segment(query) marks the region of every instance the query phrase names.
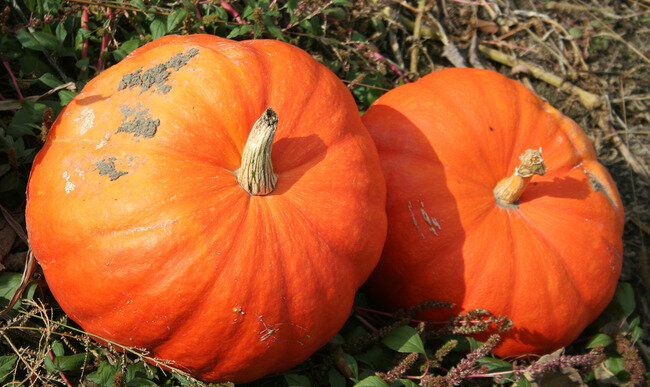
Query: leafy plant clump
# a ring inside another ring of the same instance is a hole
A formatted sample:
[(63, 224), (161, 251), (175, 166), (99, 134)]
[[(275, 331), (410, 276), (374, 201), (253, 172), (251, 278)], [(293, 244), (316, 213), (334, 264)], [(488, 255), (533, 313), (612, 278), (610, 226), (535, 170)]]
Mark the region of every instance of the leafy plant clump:
[(0, 382), (4, 385), (99, 385), (103, 386), (202, 385), (169, 363), (151, 357), (144, 350), (108, 343), (102, 346), (65, 316), (50, 293), (40, 272), (32, 263), (24, 230), (25, 188), (33, 158), (42, 145), (48, 129), (64, 107), (89, 80), (142, 45), (167, 34), (207, 33), (238, 40), (258, 38), (279, 39), (304, 49), (335, 72), (351, 90), (362, 112), (385, 91), (441, 68), (459, 66), (492, 68), (518, 79), (580, 124), (592, 138), (600, 160), (612, 171), (626, 208), (625, 257), (622, 280), (608, 309), (570, 346), (547, 356), (524, 359), (500, 359), (489, 354), (501, 336), (483, 334), (489, 326), (502, 333), (510, 328), (508, 316), (493, 316), (486, 310), (476, 310), (448, 321), (425, 322), (414, 319), (419, 308), (442, 308), (450, 305), (434, 301), (391, 315), (370, 304), (361, 290), (347, 324), (329, 344), (293, 370), (259, 379), (256, 385), (358, 385), (362, 386), (411, 385), (435, 386), (489, 384), (544, 385), (550, 383), (567, 384), (577, 382), (641, 385), (650, 377), (648, 349), (650, 269), (646, 245), (650, 227), (648, 154), (650, 117), (647, 113), (650, 67), (647, 39), (642, 39), (650, 21), (649, 7), (638, 1), (484, 1), (436, 0), (291, 1), (147, 0), (115, 1), (97, 0), (11, 0), (0, 11), (0, 139), (0, 307), (6, 307), (19, 288), (23, 296), (0, 320)]

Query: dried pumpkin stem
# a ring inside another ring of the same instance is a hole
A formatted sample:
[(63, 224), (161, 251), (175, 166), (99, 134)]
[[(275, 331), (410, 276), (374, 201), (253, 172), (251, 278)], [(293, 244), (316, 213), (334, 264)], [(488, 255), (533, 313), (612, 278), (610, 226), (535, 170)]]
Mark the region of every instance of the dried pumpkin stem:
[(242, 153), (242, 157), (240, 166), (234, 173), (238, 183), (241, 187), (251, 195), (257, 196), (266, 195), (272, 192), (275, 188), (277, 181), (277, 176), (273, 171), (271, 156), (273, 141), (277, 129), (278, 119), (277, 114), (269, 107), (256, 122), (253, 127), (250, 133)]
[(533, 175), (537, 174), (543, 176), (546, 172), (546, 168), (541, 154), (541, 150), (528, 149), (520, 156), (521, 164), (516, 168), (513, 175), (498, 182), (493, 192), (496, 200), (498, 204), (504, 207), (511, 207), (516, 204), (526, 188)]

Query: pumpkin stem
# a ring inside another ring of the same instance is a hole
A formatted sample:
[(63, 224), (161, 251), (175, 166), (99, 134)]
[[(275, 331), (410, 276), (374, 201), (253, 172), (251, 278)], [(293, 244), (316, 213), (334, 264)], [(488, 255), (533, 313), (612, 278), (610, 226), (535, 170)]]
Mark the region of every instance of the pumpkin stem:
[(271, 158), (271, 153), (274, 137), (277, 129), (278, 117), (272, 108), (268, 108), (256, 122), (253, 127), (250, 133), (242, 153), (241, 165), (234, 172), (238, 184), (251, 195), (257, 196), (266, 195), (273, 191), (277, 182), (277, 175), (273, 172), (273, 168)]
[(511, 208), (516, 205), (518, 201), (534, 174), (543, 175), (546, 173), (546, 167), (543, 161), (540, 148), (539, 150), (531, 149), (526, 150), (520, 157), (521, 163), (515, 170), (513, 175), (498, 182), (493, 192), (498, 204), (507, 208)]

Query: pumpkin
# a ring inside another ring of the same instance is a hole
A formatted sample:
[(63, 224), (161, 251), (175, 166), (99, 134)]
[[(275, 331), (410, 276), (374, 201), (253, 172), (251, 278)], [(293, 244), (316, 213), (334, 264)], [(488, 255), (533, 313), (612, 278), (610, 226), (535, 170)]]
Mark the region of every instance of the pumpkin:
[(540, 99), (518, 82), (491, 71), (474, 69), (447, 69), (428, 75), (413, 83), (397, 87), (379, 98), (362, 118), (377, 146), (387, 184), (388, 236), (381, 260), (369, 283), (372, 294), (389, 309), (405, 308), (429, 300), (447, 301), (457, 305), (451, 310), (426, 310), (419, 318), (442, 321), (453, 315), (481, 308), (497, 315), (508, 315), (514, 324), (494, 353), (502, 356), (550, 352), (571, 342), (599, 315), (613, 296), (621, 269), (622, 251), (623, 208), (616, 188), (609, 174), (596, 159), (595, 152), (585, 134), (574, 122)]
[(31, 247), (41, 265), (50, 288), (63, 310), (87, 332), (126, 346), (142, 348), (203, 380), (245, 382), (288, 368), (304, 360), (336, 334), (348, 317), (355, 293), (379, 260), (386, 232), (385, 186), (375, 146), (362, 122), (351, 94), (336, 76), (302, 50), (279, 41), (259, 40), (236, 42), (208, 35), (167, 36), (137, 49), (125, 59), (90, 81), (60, 114), (34, 162), (28, 186), (26, 219)]

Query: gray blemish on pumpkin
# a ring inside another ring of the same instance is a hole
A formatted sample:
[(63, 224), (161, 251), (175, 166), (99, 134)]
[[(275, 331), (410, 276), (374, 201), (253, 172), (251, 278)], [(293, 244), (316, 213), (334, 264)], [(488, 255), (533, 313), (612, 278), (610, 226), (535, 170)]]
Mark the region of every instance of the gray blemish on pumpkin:
[(409, 200), (408, 205), (408, 209), (411, 215), (412, 220), (420, 235), (423, 240), (425, 237), (420, 228), (417, 221), (413, 211), (411, 202)]
[(171, 85), (167, 84), (167, 80), (171, 74), (171, 69), (178, 71), (183, 67), (195, 56), (199, 53), (198, 49), (194, 48), (184, 53), (179, 53), (175, 55), (167, 61), (156, 65), (145, 71), (141, 67), (134, 72), (124, 75), (121, 80), (117, 90), (120, 91), (128, 88), (141, 87), (141, 94), (156, 86), (159, 93), (166, 94), (173, 89)]
[(111, 158), (104, 159), (94, 164), (99, 172), (100, 176), (106, 175), (109, 177), (110, 181), (114, 181), (124, 175), (129, 173), (125, 171), (117, 171), (114, 161), (116, 160), (116, 157), (109, 157)]
[(421, 206), (420, 211), (422, 216), (426, 223), (430, 226), (429, 229), (435, 236), (439, 236), (438, 235), (436, 228), (441, 231), (441, 227), (439, 223), (436, 218), (431, 218), (426, 211), (424, 207), (424, 202), (420, 201)]
[(613, 207), (616, 208), (616, 206), (611, 197), (610, 194), (605, 187), (596, 177), (591, 174), (588, 170), (584, 169), (583, 171), (586, 175), (591, 186), (595, 193), (596, 192), (600, 192), (605, 195), (605, 196)]
[[(147, 138), (152, 138), (156, 133), (157, 129), (160, 124), (160, 119), (155, 120), (150, 117), (149, 110), (144, 108), (141, 104), (137, 104), (133, 109), (125, 105), (121, 106), (121, 111), (123, 115), (122, 124), (120, 125), (115, 133), (129, 133), (137, 137), (141, 136)], [(126, 120), (132, 117), (130, 121)]]

